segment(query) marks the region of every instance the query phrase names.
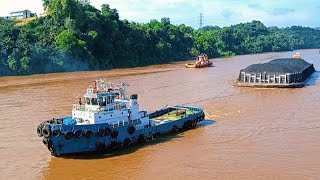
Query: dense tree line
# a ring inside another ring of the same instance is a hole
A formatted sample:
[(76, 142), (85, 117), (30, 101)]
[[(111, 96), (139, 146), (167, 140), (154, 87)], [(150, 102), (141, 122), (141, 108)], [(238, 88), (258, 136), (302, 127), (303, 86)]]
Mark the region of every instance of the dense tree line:
[(243, 54), (291, 50), (305, 48), (320, 48), (320, 30), (306, 27), (295, 26), (288, 28), (267, 27), (259, 21), (254, 21), (221, 28), (216, 26), (208, 26), (198, 30), (185, 25), (172, 25), (169, 18), (163, 18), (159, 21), (154, 19), (148, 23), (142, 24), (119, 19), (119, 15), (116, 9), (112, 9), (106, 4), (102, 5), (101, 12), (85, 1), (71, 0), (43, 0), (44, 7), (47, 11), (47, 16), (38, 18), (21, 26), (16, 26), (14, 21), (0, 18), (0, 71), (0, 75), (18, 75), (38, 73), (59, 72), (83, 70), (97, 70), (126, 67), (142, 66), (188, 59), (193, 57), (200, 53), (207, 53), (210, 58)]

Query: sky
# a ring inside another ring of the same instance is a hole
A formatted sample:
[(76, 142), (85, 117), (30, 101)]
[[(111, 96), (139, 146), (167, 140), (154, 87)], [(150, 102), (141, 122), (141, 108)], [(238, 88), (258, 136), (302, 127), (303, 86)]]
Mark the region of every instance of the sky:
[[(240, 23), (249, 22), (253, 20), (258, 20), (262, 22), (267, 26), (289, 27), (295, 25), (314, 27), (320, 27), (320, 22), (319, 18), (320, 14), (320, 0), (294, 0), (298, 2), (291, 0), (91, 0), (91, 4), (100, 10), (102, 4), (109, 4), (111, 8), (116, 8), (118, 11), (121, 19), (143, 23), (149, 22), (151, 18), (160, 20), (163, 17), (169, 17), (172, 24), (185, 24), (197, 28), (199, 27), (200, 12), (203, 14), (203, 26), (210, 25), (222, 27)], [(0, 0), (0, 16), (6, 16), (11, 13), (9, 12), (27, 9), (38, 14), (43, 13), (42, 0)]]

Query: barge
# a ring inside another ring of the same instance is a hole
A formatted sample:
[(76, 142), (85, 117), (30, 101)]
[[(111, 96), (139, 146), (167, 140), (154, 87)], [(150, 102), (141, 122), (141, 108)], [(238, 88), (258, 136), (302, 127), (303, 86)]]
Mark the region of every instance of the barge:
[(37, 128), (37, 135), (43, 138), (42, 142), (47, 148), (53, 156), (60, 156), (83, 153), (96, 152), (104, 152), (117, 149), (120, 147), (126, 147), (134, 143), (141, 143), (148, 140), (151, 140), (169, 132), (177, 132), (183, 129), (190, 129), (196, 127), (196, 124), (204, 119), (205, 115), (202, 108), (198, 107), (177, 105), (166, 107), (150, 113), (145, 110), (139, 110), (138, 98), (138, 94), (127, 95), (126, 90), (126, 86), (124, 83), (111, 87), (112, 84), (105, 83), (105, 80), (94, 80), (94, 84), (89, 86), (86, 93), (82, 98), (80, 98), (78, 104), (74, 104), (72, 110), (72, 117), (55, 118), (40, 123)]
[(253, 87), (274, 88), (296, 88), (303, 87), (305, 83), (311, 75), (315, 70), (314, 66), (301, 58), (295, 57), (293, 58), (287, 58), (275, 59), (266, 63), (259, 64), (255, 64), (251, 65), (244, 69), (240, 70), (239, 76), (236, 82), (237, 86)]

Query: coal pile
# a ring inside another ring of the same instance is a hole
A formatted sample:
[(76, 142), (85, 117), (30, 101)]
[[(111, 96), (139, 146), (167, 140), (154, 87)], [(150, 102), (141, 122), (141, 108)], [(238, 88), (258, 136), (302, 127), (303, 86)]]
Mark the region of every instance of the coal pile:
[(299, 73), (301, 72), (310, 66), (314, 66), (313, 65), (307, 62), (302, 59), (290, 58), (283, 58), (281, 59), (275, 59), (266, 63), (260, 64), (254, 64), (249, 66), (241, 71), (244, 71), (248, 73), (254, 73), (265, 72), (263, 71), (270, 73)]
[(251, 65), (244, 69), (240, 70), (238, 81), (238, 85), (249, 86), (263, 86), (265, 87), (270, 86), (274, 87), (281, 86), (285, 87), (287, 86), (298, 87), (302, 87), (304, 82), (306, 81), (315, 70), (313, 64), (311, 64), (302, 59), (292, 58), (282, 58), (280, 59), (275, 59), (269, 62), (260, 64), (255, 64)]

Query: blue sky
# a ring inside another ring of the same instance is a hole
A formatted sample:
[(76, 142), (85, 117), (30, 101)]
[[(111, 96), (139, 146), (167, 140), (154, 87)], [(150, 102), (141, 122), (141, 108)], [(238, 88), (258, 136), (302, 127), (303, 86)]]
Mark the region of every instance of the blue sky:
[[(151, 19), (161, 19), (161, 17), (169, 17), (172, 23), (177, 24), (185, 24), (197, 28), (199, 27), (199, 14), (202, 13), (204, 17), (204, 25), (217, 25), (221, 27), (239, 23), (242, 22), (248, 22), (254, 20), (259, 20), (268, 26), (272, 26), (285, 27), (295, 25), (314, 27), (319, 27), (320, 5), (320, 0), (295, 0), (299, 2), (295, 2), (292, 0), (235, 0), (91, 0), (91, 4), (95, 6), (99, 9), (103, 3), (108, 3), (111, 8), (116, 8), (118, 11), (121, 19), (127, 19), (130, 21), (143, 22), (141, 23), (147, 22)], [(0, 16), (8, 15), (12, 11), (28, 9), (39, 14), (43, 13), (42, 0), (0, 0)]]

